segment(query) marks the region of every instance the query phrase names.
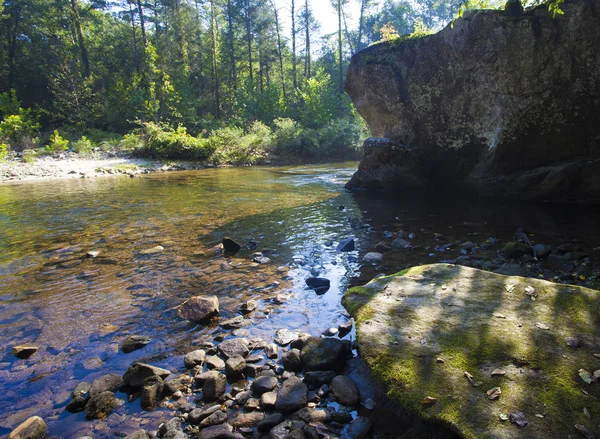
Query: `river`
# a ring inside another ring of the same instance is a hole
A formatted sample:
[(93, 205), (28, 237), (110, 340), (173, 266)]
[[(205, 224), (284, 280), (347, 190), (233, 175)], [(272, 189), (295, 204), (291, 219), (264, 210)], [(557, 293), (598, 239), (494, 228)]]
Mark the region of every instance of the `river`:
[[(215, 325), (197, 326), (179, 318), (174, 308), (191, 295), (216, 294), (221, 302), (221, 317), (235, 316), (244, 300), (257, 299), (259, 307), (252, 317), (248, 338), (260, 337), (271, 343), (276, 329), (285, 328), (317, 334), (346, 320), (339, 300), (347, 286), (365, 283), (379, 273), (391, 273), (411, 265), (455, 260), (464, 254), (441, 245), (459, 240), (483, 243), (491, 238), (504, 242), (512, 240), (517, 227), (525, 228), (532, 241), (556, 246), (567, 243), (590, 250), (600, 245), (600, 212), (594, 208), (520, 205), (458, 198), (407, 200), (403, 193), (386, 196), (348, 192), (342, 188), (357, 166), (353, 163), (277, 168), (229, 168), (152, 174), (140, 178), (116, 177), (0, 185), (0, 197), (0, 436), (5, 437), (17, 424), (35, 414), (47, 420), (51, 437), (73, 438), (88, 434), (97, 439), (128, 433), (139, 427), (152, 429), (173, 410), (166, 408), (147, 413), (140, 410), (139, 403), (126, 403), (104, 421), (85, 421), (85, 415), (67, 413), (64, 408), (77, 381), (89, 381), (107, 373), (123, 373), (134, 360), (142, 360), (183, 373), (182, 356), (200, 343), (225, 332)], [(361, 263), (366, 253), (402, 229), (415, 247), (412, 251), (385, 252), (383, 265)], [(142, 349), (126, 355), (118, 350), (118, 344), (131, 334), (148, 335), (153, 341)], [(214, 248), (226, 235), (236, 240), (244, 247), (235, 257), (224, 257)], [(311, 275), (330, 278), (331, 288), (321, 296), (306, 288), (303, 280)], [(12, 345), (31, 344), (41, 347), (30, 359), (20, 361), (11, 355)], [(470, 256), (493, 268), (499, 264), (496, 246)], [(336, 244), (344, 237), (355, 237), (358, 249), (346, 253), (336, 252)], [(535, 270), (538, 276), (552, 279), (558, 272), (541, 264), (529, 264), (524, 270)], [(252, 254), (261, 250), (272, 262), (263, 266), (252, 262)], [(593, 273), (569, 281), (593, 282)], [(143, 251), (160, 245), (165, 250), (147, 255)], [(274, 303), (275, 296), (283, 294), (289, 297), (283, 304)], [(97, 257), (87, 257), (89, 251), (100, 252)], [(587, 264), (594, 271), (593, 259)]]

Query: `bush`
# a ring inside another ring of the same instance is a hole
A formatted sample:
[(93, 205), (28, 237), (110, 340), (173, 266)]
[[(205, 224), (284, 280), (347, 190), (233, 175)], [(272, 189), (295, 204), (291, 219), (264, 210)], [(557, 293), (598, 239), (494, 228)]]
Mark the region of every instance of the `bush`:
[(4, 161), (7, 159), (9, 151), (8, 150), (8, 145), (4, 143), (2, 144), (0, 144), (0, 162)]
[(124, 135), (122, 140), (120, 142), (120, 148), (123, 150), (132, 152), (133, 151), (143, 148), (144, 145), (143, 142), (137, 134), (133, 133), (129, 133)]
[(46, 150), (51, 153), (55, 153), (62, 152), (67, 150), (69, 141), (60, 136), (60, 135), (56, 129), (50, 137), (50, 143), (46, 146)]
[(151, 122), (145, 122), (142, 131), (139, 137), (142, 141), (144, 145), (142, 152), (150, 156), (158, 158), (179, 159), (200, 160), (208, 158), (212, 151), (206, 140), (192, 136), (188, 134), (186, 128), (180, 125), (175, 131), (170, 127), (165, 125), (161, 125)]
[(337, 119), (331, 121), (324, 127), (319, 130), (319, 141), (322, 154), (328, 156), (338, 156), (351, 154), (357, 152), (362, 136), (362, 131), (361, 126), (348, 119)]
[(76, 152), (80, 154), (87, 154), (93, 151), (94, 147), (95, 147), (94, 143), (85, 136), (82, 136), (81, 138), (72, 144), (72, 149)]
[(7, 140), (13, 147), (19, 146), (19, 145), (24, 138), (32, 138), (37, 130), (39, 129), (39, 125), (29, 115), (29, 110), (20, 109), (20, 113), (18, 114), (7, 115), (0, 123), (0, 137)]

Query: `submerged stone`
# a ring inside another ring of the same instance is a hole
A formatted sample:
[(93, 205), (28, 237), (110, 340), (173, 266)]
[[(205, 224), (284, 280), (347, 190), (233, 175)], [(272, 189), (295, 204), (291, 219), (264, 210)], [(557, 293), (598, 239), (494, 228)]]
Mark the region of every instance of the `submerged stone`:
[[(390, 388), (388, 395), (408, 410), (416, 412), (423, 418), (444, 424), (466, 438), (495, 437), (499, 439), (574, 436), (573, 424), (584, 421), (583, 405), (592, 413), (600, 412), (599, 388), (597, 383), (585, 384), (577, 374), (579, 368), (596, 368), (594, 354), (600, 347), (596, 341), (600, 335), (596, 317), (600, 312), (600, 292), (576, 286), (555, 284), (543, 280), (506, 276), (462, 266), (435, 264), (412, 268), (391, 276), (374, 279), (365, 286), (350, 288), (342, 302), (355, 319), (361, 354), (378, 380)], [(520, 412), (531, 421), (524, 429), (498, 420), (499, 414)], [(571, 349), (564, 339), (576, 332), (582, 340), (579, 348)], [(499, 400), (490, 400), (486, 392), (496, 386), (503, 390)], [(538, 294), (535, 302), (527, 293), (532, 287)], [(507, 372), (501, 376), (494, 372), (498, 369)], [(453, 285), (443, 291), (441, 285)]]

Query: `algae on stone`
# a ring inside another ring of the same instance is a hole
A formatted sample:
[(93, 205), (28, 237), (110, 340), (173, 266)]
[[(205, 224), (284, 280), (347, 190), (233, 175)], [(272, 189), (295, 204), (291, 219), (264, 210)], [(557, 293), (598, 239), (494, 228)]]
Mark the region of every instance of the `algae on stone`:
[[(600, 342), (597, 318), (600, 313), (600, 292), (576, 286), (554, 284), (543, 280), (505, 276), (461, 266), (434, 264), (410, 269), (395, 275), (375, 279), (366, 285), (348, 290), (342, 303), (356, 319), (360, 351), (378, 379), (389, 387), (389, 396), (426, 419), (437, 421), (451, 428), (466, 438), (494, 437), (499, 438), (544, 438), (577, 436), (574, 424), (584, 424), (593, 431), (598, 429), (594, 416), (600, 416), (600, 383), (587, 384), (577, 375), (581, 368), (593, 371), (600, 368), (600, 361), (592, 354), (600, 352)], [(525, 414), (529, 424), (521, 429), (499, 416), (519, 411)], [(486, 391), (499, 386), (502, 393), (497, 400), (490, 400)], [(566, 337), (578, 337), (581, 346), (574, 349), (567, 344)], [(535, 302), (524, 290), (531, 285), (538, 293)], [(491, 376), (498, 367), (507, 372), (502, 376)], [(435, 404), (423, 404), (428, 398), (435, 398)], [(584, 407), (593, 415), (591, 421), (584, 413)], [(465, 375), (465, 371), (473, 375), (472, 383)]]

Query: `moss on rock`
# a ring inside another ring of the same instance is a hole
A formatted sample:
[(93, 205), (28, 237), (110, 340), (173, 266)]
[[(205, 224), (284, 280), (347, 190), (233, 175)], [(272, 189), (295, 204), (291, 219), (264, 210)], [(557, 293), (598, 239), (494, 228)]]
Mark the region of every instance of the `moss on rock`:
[[(396, 275), (375, 279), (366, 285), (348, 290), (342, 302), (356, 320), (360, 351), (378, 379), (389, 387), (389, 396), (424, 418), (442, 423), (467, 438), (493, 437), (500, 438), (562, 437), (577, 436), (574, 424), (584, 424), (593, 431), (598, 429), (593, 417), (600, 413), (600, 383), (586, 384), (577, 374), (583, 368), (593, 372), (600, 367), (600, 361), (592, 354), (600, 352), (600, 335), (597, 318), (600, 313), (600, 292), (576, 286), (555, 284), (541, 280), (500, 275), (462, 266), (435, 264), (410, 269)], [(529, 423), (524, 429), (502, 420), (499, 415), (517, 411), (524, 412)], [(486, 392), (497, 385), (502, 392), (498, 400), (489, 400)], [(576, 337), (580, 347), (574, 348), (567, 346), (566, 337)], [(435, 404), (423, 404), (426, 397), (436, 398)], [(494, 369), (502, 369), (506, 374), (491, 376)], [(592, 415), (592, 421), (584, 415), (584, 406)], [(473, 376), (471, 382), (465, 375), (465, 371)]]

